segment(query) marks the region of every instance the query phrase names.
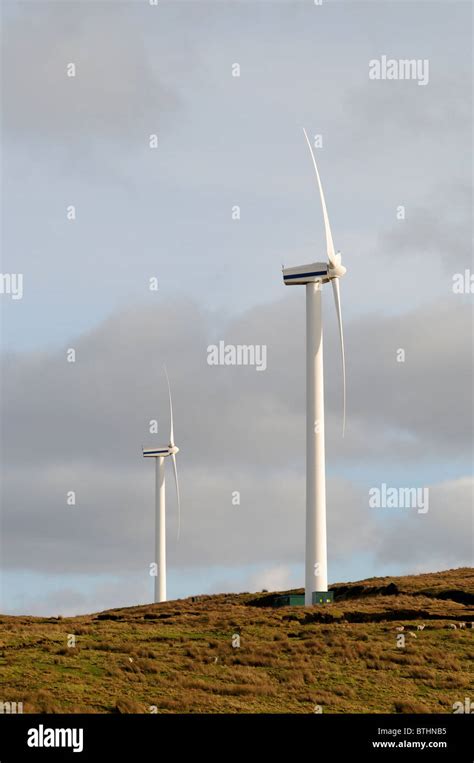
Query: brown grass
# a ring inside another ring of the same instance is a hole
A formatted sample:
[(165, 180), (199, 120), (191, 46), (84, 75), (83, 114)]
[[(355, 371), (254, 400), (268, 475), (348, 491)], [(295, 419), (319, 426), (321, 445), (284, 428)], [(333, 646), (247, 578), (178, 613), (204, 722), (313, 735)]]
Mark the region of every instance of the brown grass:
[[(449, 622), (474, 620), (474, 606), (467, 601), (474, 589), (474, 572), (468, 569), (397, 579), (374, 579), (345, 587), (359, 587), (357, 596), (345, 594), (334, 606), (278, 609), (254, 605), (267, 594), (226, 595), (115, 610), (97, 615), (66, 618), (0, 617), (0, 666), (2, 670), (2, 700), (23, 701), (25, 712), (90, 712), (149, 713), (152, 706), (165, 713), (282, 712), (313, 713), (315, 705), (321, 705), (324, 712), (452, 712), (452, 703), (463, 699), (472, 683), (471, 651), (474, 629), (448, 629)], [(404, 625), (405, 647), (398, 648), (396, 627)], [(414, 640), (407, 631), (415, 629), (418, 621), (426, 626)], [(395, 581), (399, 594), (390, 596), (382, 589)], [(232, 648), (232, 633), (240, 632), (241, 648)], [(67, 648), (67, 635), (73, 633), (77, 636), (76, 648)]]

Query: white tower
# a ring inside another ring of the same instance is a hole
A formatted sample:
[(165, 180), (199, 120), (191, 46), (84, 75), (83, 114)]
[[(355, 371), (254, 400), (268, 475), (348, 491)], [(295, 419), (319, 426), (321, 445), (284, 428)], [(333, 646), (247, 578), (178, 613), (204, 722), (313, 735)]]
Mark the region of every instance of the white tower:
[(331, 281), (337, 310), (342, 354), (344, 410), (343, 419), (343, 435), (345, 426), (345, 367), (343, 333), (338, 279), (347, 271), (341, 264), (341, 254), (335, 253), (323, 191), (313, 151), (307, 135), (304, 131), (314, 165), (320, 194), (325, 226), (328, 264), (319, 262), (283, 269), (283, 280), (286, 285), (306, 285), (306, 409), (307, 413), (306, 432), (306, 536), (305, 563), (305, 606), (332, 600), (328, 592), (325, 465), (324, 396), (322, 306), (322, 285)]

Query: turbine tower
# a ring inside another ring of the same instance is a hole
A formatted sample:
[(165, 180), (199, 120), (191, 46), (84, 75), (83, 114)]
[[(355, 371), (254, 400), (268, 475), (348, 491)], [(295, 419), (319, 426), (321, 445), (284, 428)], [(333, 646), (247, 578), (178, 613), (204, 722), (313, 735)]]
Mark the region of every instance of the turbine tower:
[(347, 271), (341, 264), (341, 253), (335, 252), (323, 190), (314, 154), (305, 129), (303, 129), (313, 163), (320, 195), (326, 235), (327, 263), (319, 262), (295, 267), (283, 268), (283, 280), (286, 285), (306, 285), (306, 404), (307, 408), (306, 437), (307, 450), (306, 461), (306, 538), (305, 561), (305, 606), (332, 601), (332, 596), (328, 594), (325, 463), (323, 348), (322, 313), (322, 286), (331, 281), (338, 319), (342, 358), (343, 384), (343, 437), (345, 428), (346, 390), (344, 347), (339, 280)]
[(143, 457), (148, 458), (155, 458), (155, 556), (154, 560), (157, 567), (154, 586), (154, 602), (163, 602), (167, 600), (166, 585), (166, 522), (165, 499), (165, 458), (170, 456), (172, 461), (176, 487), (178, 510), (178, 530), (177, 535), (179, 540), (180, 526), (180, 499), (178, 479), (177, 475), (176, 454), (180, 451), (174, 442), (173, 415), (171, 392), (168, 375), (165, 368), (169, 397), (170, 419), (170, 434), (169, 445), (152, 448), (143, 448)]

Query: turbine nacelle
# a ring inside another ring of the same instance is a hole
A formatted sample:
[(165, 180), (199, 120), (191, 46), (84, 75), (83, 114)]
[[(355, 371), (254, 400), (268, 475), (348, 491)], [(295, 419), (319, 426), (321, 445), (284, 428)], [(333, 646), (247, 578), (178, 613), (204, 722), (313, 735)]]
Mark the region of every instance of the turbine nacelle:
[(282, 268), (283, 280), (286, 285), (298, 285), (315, 282), (328, 282), (328, 263), (317, 262), (299, 266)]
[(165, 457), (169, 456), (174, 455), (179, 452), (179, 448), (174, 445), (172, 446), (164, 446), (149, 448), (143, 448), (143, 457)]
[(335, 264), (319, 262), (303, 265), (291, 267), (283, 267), (282, 272), (285, 285), (300, 285), (315, 282), (328, 283), (331, 279), (343, 277), (347, 270), (341, 263), (341, 256), (338, 252), (334, 257)]

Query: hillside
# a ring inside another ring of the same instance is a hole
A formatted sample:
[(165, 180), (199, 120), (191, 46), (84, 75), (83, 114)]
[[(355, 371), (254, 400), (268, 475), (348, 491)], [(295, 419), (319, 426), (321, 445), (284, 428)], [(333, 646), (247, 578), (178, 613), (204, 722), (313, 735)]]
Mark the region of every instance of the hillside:
[(0, 661), (3, 699), (24, 703), (24, 712), (180, 712), (311, 713), (321, 709), (323, 713), (388, 712), (452, 712), (452, 704), (472, 695), (472, 648), (474, 633), (474, 569), (464, 568), (437, 573), (397, 578), (373, 578), (356, 583), (334, 585), (335, 603), (322, 608), (271, 608), (268, 593), (204, 596), (158, 604), (117, 609), (68, 619), (0, 616)]

